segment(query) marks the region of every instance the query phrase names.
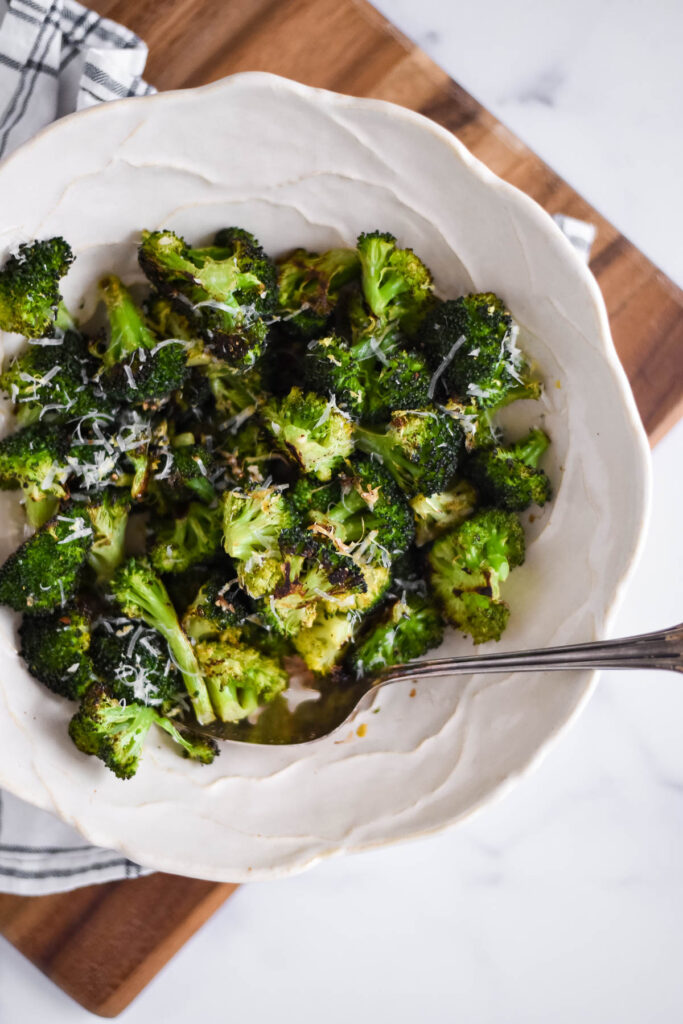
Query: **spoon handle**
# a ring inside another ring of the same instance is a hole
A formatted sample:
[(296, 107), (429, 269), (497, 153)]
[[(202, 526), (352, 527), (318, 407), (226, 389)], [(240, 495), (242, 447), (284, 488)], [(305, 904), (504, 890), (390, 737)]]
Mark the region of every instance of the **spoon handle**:
[(372, 685), (379, 685), (407, 678), (414, 679), (449, 674), (468, 674), (479, 672), (535, 671), (541, 669), (551, 671), (579, 669), (638, 668), (660, 669), (683, 672), (683, 623), (671, 628), (635, 637), (565, 646), (538, 650), (428, 660), (392, 667), (379, 674)]

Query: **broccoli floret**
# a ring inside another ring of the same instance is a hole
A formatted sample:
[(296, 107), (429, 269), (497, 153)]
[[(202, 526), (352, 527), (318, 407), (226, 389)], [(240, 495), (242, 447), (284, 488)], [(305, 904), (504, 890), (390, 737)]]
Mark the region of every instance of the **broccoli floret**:
[(118, 569), (111, 581), (112, 593), (127, 617), (141, 620), (161, 634), (167, 642), (191, 699), (197, 720), (201, 725), (210, 723), (215, 717), (206, 687), (202, 679), (192, 645), (182, 630), (175, 610), (162, 581), (147, 561), (140, 558), (132, 558)]
[(56, 694), (72, 700), (78, 700), (95, 679), (95, 671), (90, 651), (91, 643), (90, 619), (74, 605), (50, 614), (25, 616), (19, 631), (21, 642), (20, 653), (31, 674)]
[(202, 585), (193, 601), (186, 610), (182, 622), (183, 629), (192, 640), (220, 639), (225, 642), (237, 642), (243, 630), (245, 620), (252, 612), (251, 604), (246, 594), (237, 584), (235, 580), (225, 580), (224, 574), (215, 571)]
[(227, 435), (216, 452), (217, 458), (225, 467), (225, 475), (233, 486), (251, 488), (263, 485), (270, 475), (271, 464), (282, 457), (273, 447), (272, 439), (267, 435), (258, 422), (250, 420), (235, 433)]
[(415, 518), (417, 547), (421, 547), (462, 522), (474, 511), (477, 501), (477, 494), (470, 484), (461, 480), (447, 491), (427, 495), (419, 494), (412, 498), (410, 502)]
[[(159, 491), (162, 497), (173, 502), (178, 502), (195, 498), (206, 504), (211, 504), (216, 497), (216, 491), (209, 477), (214, 468), (214, 455), (205, 446), (191, 443), (178, 444), (178, 440), (185, 440), (185, 435), (181, 438), (176, 438), (174, 448), (162, 443), (154, 457), (152, 469), (154, 490)], [(192, 440), (193, 436), (189, 434), (188, 441)]]
[(347, 649), (357, 630), (358, 617), (357, 613), (331, 613), (321, 609), (312, 625), (299, 631), (293, 638), (294, 647), (309, 669), (317, 675), (326, 675), (333, 671), (342, 661)]
[(430, 399), (430, 374), (426, 360), (421, 355), (397, 348), (391, 355), (380, 360), (382, 364), (375, 378), (371, 391), (370, 399), (363, 418), (369, 422), (386, 421), (395, 409), (419, 409), (428, 406)]
[(90, 651), (93, 665), (98, 676), (107, 682), (113, 696), (119, 699), (132, 700), (169, 710), (176, 704), (183, 689), (182, 679), (172, 661), (166, 640), (155, 630), (124, 618), (102, 620), (93, 630)]
[(496, 432), (492, 420), (492, 414), (497, 410), (488, 408), (483, 408), (474, 398), (463, 403), (450, 398), (441, 408), (457, 422), (463, 432), (465, 451), (470, 452), (478, 449), (492, 447), (496, 440)]
[(284, 399), (270, 399), (262, 408), (263, 421), (276, 443), (294, 459), (304, 473), (309, 473), (324, 481), (329, 480), (333, 472), (353, 450), (353, 435), (352, 424), (333, 402), (313, 393), (305, 393), (295, 386)]
[[(409, 547), (415, 536), (413, 520), (410, 510), (388, 471), (381, 465), (369, 459), (355, 459), (334, 488), (327, 484), (329, 501), (323, 503), (321, 494), (306, 503), (307, 518), (315, 531), (328, 537), (343, 551), (351, 554), (360, 561), (376, 561), (387, 564)], [(305, 477), (293, 489), (292, 500), (296, 503), (301, 500), (298, 495), (310, 489)]]
[(462, 430), (452, 417), (435, 409), (394, 411), (384, 434), (357, 425), (354, 432), (357, 444), (365, 452), (379, 458), (401, 489), (407, 494), (413, 496), (420, 493), (432, 493), (447, 489), (454, 476), (463, 444)]
[(124, 546), (130, 508), (130, 497), (127, 492), (119, 492), (109, 489), (103, 492), (99, 500), (85, 506), (93, 532), (92, 545), (88, 554), (88, 561), (95, 571), (98, 582), (107, 581), (124, 559), (125, 550)]
[(180, 237), (169, 231), (143, 232), (138, 261), (146, 275), (159, 291), (172, 297), (216, 354), (225, 359), (235, 368), (247, 369), (253, 365), (265, 349), (268, 329), (263, 317), (274, 310), (277, 299), (276, 270), (252, 237), (238, 229), (226, 229), (218, 233), (216, 245), (202, 249), (193, 249)]
[(90, 378), (94, 375), (97, 364), (88, 351), (86, 339), (75, 330), (69, 330), (46, 343), (33, 343), (12, 362), (0, 377), (0, 388), (8, 394), (17, 407), (17, 415), (20, 425), (26, 425), (47, 416), (54, 422), (64, 422), (111, 409), (111, 402), (99, 388), (90, 383)]
[(256, 649), (222, 642), (206, 641), (197, 644), (196, 650), (198, 659), (218, 717), (225, 722), (236, 722), (245, 718), (260, 706), (270, 702), (288, 686), (288, 675), (277, 660), (266, 656)]
[(397, 321), (407, 334), (414, 331), (434, 301), (431, 273), (410, 248), (400, 249), (393, 234), (376, 232), (361, 234), (356, 245), (361, 265), (361, 281), (364, 297), (372, 313), (380, 322)]
[(236, 561), (236, 572), (240, 585), (252, 598), (257, 599), (273, 592), (283, 579), (283, 564), (279, 552), (275, 555), (267, 556), (263, 555), (250, 557), (248, 561)]
[(510, 569), (523, 563), (525, 554), (524, 532), (517, 518), (512, 514), (499, 509), (492, 509), (480, 512), (437, 540), (430, 551), (428, 558), (432, 588), (446, 618), (455, 626), (472, 635), (475, 644), (501, 638), (509, 616), (509, 607), (499, 599), (500, 585), (508, 576)]
[(480, 293), (442, 302), (427, 315), (420, 329), (420, 341), (435, 370), (441, 370), (437, 385), (438, 393), (468, 401), (475, 399), (482, 408), (498, 408), (514, 399), (538, 397), (540, 386), (531, 381), (526, 359), (516, 344), (518, 330), (502, 301), (492, 293)]
[(538, 462), (550, 443), (548, 436), (540, 429), (534, 429), (522, 440), (510, 446), (499, 446), (492, 449), (475, 452), (466, 463), (465, 472), (477, 487), (485, 501), (510, 511), (523, 511), (533, 503), (542, 506), (551, 498), (551, 485), (546, 473), (538, 467)]
[(31, 526), (39, 527), (55, 513), (59, 500), (67, 496), (65, 484), (69, 474), (69, 468), (65, 461), (68, 445), (66, 435), (58, 428), (39, 422), (7, 436), (0, 441), (0, 487), (4, 489), (21, 488), (25, 496), (27, 518)]
[(196, 563), (210, 560), (220, 548), (222, 534), (220, 509), (211, 509), (199, 502), (191, 502), (182, 516), (156, 522), (153, 531), (155, 541), (148, 554), (153, 566), (159, 573), (176, 573), (183, 572)]
[(136, 306), (128, 290), (118, 278), (111, 275), (100, 280), (99, 290), (106, 307), (110, 334), (108, 342), (100, 354), (104, 372), (101, 377), (101, 385), (106, 394), (111, 395), (115, 401), (136, 404), (152, 403), (167, 399), (172, 392), (182, 387), (185, 375), (187, 354), (185, 343), (178, 339), (159, 341), (147, 325), (140, 310)]
[(358, 678), (376, 673), (384, 668), (407, 662), (424, 654), (431, 648), (439, 646), (443, 639), (443, 626), (440, 614), (433, 602), (417, 593), (405, 594), (387, 609), (379, 623), (375, 624), (352, 652), (350, 659), (352, 669)]
[(67, 272), (74, 258), (71, 248), (62, 237), (53, 238), (20, 245), (17, 253), (9, 255), (0, 273), (0, 329), (33, 338), (50, 337), (54, 334), (54, 324), (60, 298), (59, 281)]
[(222, 495), (221, 502), (223, 514), (223, 535), (225, 551), (233, 558), (240, 562), (259, 561), (264, 558), (279, 554), (278, 543), (280, 532), (296, 524), (292, 507), (280, 488), (271, 486), (252, 490), (247, 492), (227, 491)]
[(66, 509), (49, 521), (10, 555), (0, 569), (0, 603), (8, 605), (16, 611), (36, 614), (65, 606), (76, 590), (92, 540), (93, 533), (86, 513), (76, 507)]
[(238, 375), (224, 360), (212, 357), (202, 365), (214, 402), (216, 411), (224, 418), (223, 428), (237, 428), (255, 413), (263, 401), (263, 387), (260, 373), (258, 368)]
[(174, 339), (186, 342), (191, 351), (195, 344), (201, 344), (194, 330), (191, 319), (176, 307), (169, 297), (153, 290), (143, 303), (143, 309), (146, 323), (159, 340)]
[(278, 312), (288, 327), (307, 340), (323, 332), (338, 299), (340, 289), (358, 276), (360, 267), (357, 252), (352, 249), (332, 249), (319, 255), (302, 249), (297, 249), (278, 261), (279, 303)]
[(84, 753), (98, 757), (118, 778), (128, 779), (134, 776), (138, 768), (144, 742), (151, 727), (155, 724), (169, 734), (182, 748), (185, 755), (206, 764), (211, 763), (219, 751), (214, 742), (206, 738), (180, 732), (172, 722), (150, 706), (136, 702), (118, 701), (103, 684), (90, 687), (86, 693), (79, 710), (69, 723), (69, 735), (78, 749)]

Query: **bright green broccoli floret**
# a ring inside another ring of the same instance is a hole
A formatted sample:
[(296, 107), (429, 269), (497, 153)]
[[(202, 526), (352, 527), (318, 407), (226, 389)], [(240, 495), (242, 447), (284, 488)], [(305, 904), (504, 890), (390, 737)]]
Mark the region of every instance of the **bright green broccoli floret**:
[(403, 595), (401, 599), (396, 601), (385, 611), (380, 622), (373, 626), (352, 652), (350, 660), (352, 669), (358, 677), (371, 675), (387, 667), (404, 663), (423, 655), (431, 648), (438, 646), (443, 641), (443, 624), (438, 610), (431, 601), (415, 592)]
[(76, 590), (85, 561), (92, 542), (93, 533), (86, 513), (77, 507), (66, 509), (48, 522), (11, 554), (0, 569), (0, 603), (8, 605), (17, 611), (36, 614), (65, 606)]
[(60, 499), (67, 496), (65, 485), (69, 472), (65, 459), (68, 446), (66, 435), (58, 428), (39, 423), (25, 428), (0, 440), (0, 487), (4, 489), (21, 488), (26, 498), (26, 515), (31, 526), (39, 527), (53, 515)]
[(499, 638), (504, 630), (509, 616), (509, 608), (499, 599), (500, 585), (507, 577), (510, 570), (524, 561), (525, 545), (523, 529), (515, 515), (498, 509), (479, 512), (452, 531), (437, 540), (428, 556), (432, 589), (442, 608), (443, 613), (452, 624), (472, 635), (475, 644)]
[(119, 699), (132, 700), (170, 710), (178, 701), (183, 689), (182, 679), (172, 661), (167, 643), (163, 637), (155, 630), (124, 618), (103, 619), (93, 630), (90, 649), (93, 665), (98, 676), (105, 681), (113, 696)]
[(367, 453), (379, 458), (401, 489), (410, 496), (420, 493), (432, 493), (446, 489), (454, 477), (463, 443), (462, 432), (456, 421), (451, 417), (434, 409), (394, 411), (384, 434), (359, 426), (355, 427), (355, 436), (358, 446)]
[(90, 619), (76, 607), (68, 607), (50, 614), (25, 616), (19, 631), (21, 642), (20, 653), (32, 675), (54, 692), (71, 700), (78, 700), (96, 677), (90, 650), (91, 642)]
[(258, 561), (279, 553), (278, 542), (281, 531), (296, 524), (290, 503), (278, 487), (266, 487), (245, 492), (227, 490), (222, 497), (224, 548), (231, 557), (241, 562)]
[(447, 491), (434, 493), (429, 495), (419, 494), (412, 498), (410, 502), (415, 518), (417, 547), (421, 547), (462, 522), (473, 512), (477, 502), (477, 494), (467, 481), (459, 481)]
[(215, 717), (206, 687), (203, 682), (192, 645), (182, 630), (175, 610), (163, 583), (149, 563), (143, 559), (132, 558), (118, 569), (111, 581), (112, 593), (127, 617), (141, 620), (161, 634), (167, 642), (191, 699), (197, 720), (202, 725), (213, 721)]
[(88, 556), (88, 561), (95, 571), (98, 582), (107, 581), (125, 558), (125, 537), (130, 509), (130, 497), (128, 493), (108, 489), (103, 492), (99, 500), (85, 506), (93, 532), (93, 540)]
[(295, 387), (281, 400), (271, 399), (263, 406), (262, 413), (263, 422), (279, 447), (290, 455), (305, 473), (309, 473), (324, 481), (329, 480), (333, 472), (353, 450), (353, 435), (352, 424), (331, 401), (313, 393), (304, 393), (299, 387)]
[(440, 371), (436, 396), (447, 394), (465, 401), (476, 399), (482, 408), (497, 408), (519, 398), (537, 398), (540, 393), (540, 386), (531, 380), (527, 363), (523, 353), (516, 346), (517, 328), (501, 300), (492, 293), (481, 293), (446, 301), (435, 307), (426, 317), (420, 329), (420, 341), (436, 372)]
[(69, 724), (69, 734), (76, 747), (84, 753), (98, 757), (118, 778), (128, 779), (134, 776), (138, 768), (144, 742), (151, 727), (155, 724), (169, 734), (182, 748), (185, 755), (206, 764), (211, 763), (219, 751), (212, 740), (180, 732), (172, 722), (150, 706), (136, 702), (118, 701), (102, 684), (91, 687), (86, 693), (79, 710)]
[(473, 453), (465, 467), (465, 472), (477, 487), (485, 501), (510, 511), (523, 511), (533, 503), (542, 506), (551, 498), (551, 485), (546, 473), (538, 467), (538, 462), (550, 443), (548, 436), (540, 429), (534, 429), (522, 440), (510, 446), (501, 446)]
[(153, 566), (159, 573), (176, 573), (183, 572), (196, 563), (210, 560), (220, 548), (222, 534), (220, 509), (211, 509), (197, 502), (191, 502), (182, 516), (159, 521), (154, 527), (153, 534), (155, 539), (149, 555)]
[(307, 340), (322, 332), (337, 302), (340, 289), (359, 275), (358, 255), (354, 249), (332, 249), (319, 255), (302, 249), (297, 249), (278, 261), (279, 303), (278, 312), (292, 330)]
[(193, 641), (209, 639), (220, 639), (225, 642), (236, 642), (243, 631), (245, 621), (252, 611), (252, 607), (248, 597), (234, 580), (225, 580), (223, 573), (214, 572), (200, 588), (196, 596), (185, 612), (182, 622), (183, 629)]
[(392, 234), (376, 232), (361, 234), (356, 245), (361, 265), (361, 281), (364, 297), (372, 313), (380, 322), (395, 321), (408, 333), (414, 331), (434, 301), (431, 273), (411, 249), (398, 247), (395, 238)]
[(197, 644), (196, 651), (213, 704), (220, 719), (225, 722), (236, 722), (245, 718), (260, 706), (269, 703), (288, 686), (288, 677), (278, 660), (270, 658), (253, 648), (220, 642), (206, 641)]
[(277, 299), (277, 288), (275, 267), (252, 236), (239, 229), (225, 229), (216, 235), (216, 245), (207, 248), (193, 249), (180, 237), (169, 231), (143, 232), (138, 261), (146, 275), (159, 291), (172, 297), (183, 313), (187, 314), (205, 341), (217, 355), (225, 359), (234, 367), (243, 370), (252, 367), (263, 351), (267, 340), (268, 326), (263, 318), (274, 310)]
[(74, 258), (71, 248), (62, 237), (53, 238), (19, 245), (18, 252), (9, 256), (0, 272), (0, 329), (33, 338), (50, 337), (54, 332), (54, 324), (60, 298), (59, 281), (67, 272)]

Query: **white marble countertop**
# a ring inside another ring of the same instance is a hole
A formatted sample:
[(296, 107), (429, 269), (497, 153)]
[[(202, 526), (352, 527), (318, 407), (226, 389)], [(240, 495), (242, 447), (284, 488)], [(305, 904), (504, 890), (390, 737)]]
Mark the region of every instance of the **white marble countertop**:
[[(447, 834), (323, 865), (299, 878), (241, 888), (121, 1018), (122, 1024), (186, 1024), (187, 1020), (361, 1024), (463, 1021), (469, 1024), (679, 1024), (683, 1016), (683, 683), (672, 675), (636, 672), (606, 674), (582, 716), (536, 769), (503, 800)], [(669, 274), (683, 285), (680, 184), (683, 179), (683, 64), (680, 58), (683, 18), (681, 0), (515, 0), (482, 0), (470, 6), (441, 0), (379, 0), (377, 5), (561, 173)], [(616, 622), (614, 635), (656, 629), (683, 617), (683, 565), (681, 542), (683, 424), (654, 451), (654, 511), (644, 554)], [(4, 943), (0, 947), (0, 1023), (80, 1024), (96, 1019), (77, 1007)]]

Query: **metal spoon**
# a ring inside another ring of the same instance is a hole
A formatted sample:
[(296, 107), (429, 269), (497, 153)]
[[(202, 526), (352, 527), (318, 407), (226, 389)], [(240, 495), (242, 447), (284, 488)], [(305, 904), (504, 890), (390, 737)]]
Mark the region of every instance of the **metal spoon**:
[(683, 672), (683, 623), (672, 628), (629, 638), (572, 645), (536, 650), (417, 661), (388, 668), (372, 677), (322, 691), (318, 699), (302, 702), (292, 714), (282, 708), (268, 708), (253, 724), (245, 722), (220, 727), (219, 735), (223, 738), (262, 744), (298, 744), (313, 741), (341, 728), (359, 713), (370, 706), (378, 689), (396, 682), (438, 676), (486, 673), (575, 670), (584, 669), (660, 669)]

